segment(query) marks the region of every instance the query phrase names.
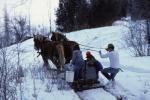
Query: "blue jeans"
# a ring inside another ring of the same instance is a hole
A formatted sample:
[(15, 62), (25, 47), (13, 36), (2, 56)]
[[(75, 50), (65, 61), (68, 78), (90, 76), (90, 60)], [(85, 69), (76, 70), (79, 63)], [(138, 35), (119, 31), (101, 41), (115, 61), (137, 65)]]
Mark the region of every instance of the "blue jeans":
[(74, 81), (77, 81), (82, 78), (82, 69), (84, 66), (84, 62), (80, 62), (80, 64), (78, 65), (74, 65), (74, 73), (75, 71), (74, 77)]
[(101, 71), (104, 76), (109, 80), (114, 80), (114, 79), (116, 75), (119, 71), (119, 68), (117, 69), (109, 67), (110, 68), (105, 68)]

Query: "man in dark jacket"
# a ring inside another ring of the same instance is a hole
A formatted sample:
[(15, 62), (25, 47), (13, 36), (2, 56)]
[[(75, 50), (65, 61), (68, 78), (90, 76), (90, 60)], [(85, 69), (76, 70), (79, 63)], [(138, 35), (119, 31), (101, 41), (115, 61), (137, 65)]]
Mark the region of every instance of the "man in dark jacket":
[(87, 53), (86, 51), (87, 64), (90, 66), (95, 66), (95, 67), (97, 71), (101, 71), (103, 68), (102, 64), (97, 60), (95, 58), (89, 51)]

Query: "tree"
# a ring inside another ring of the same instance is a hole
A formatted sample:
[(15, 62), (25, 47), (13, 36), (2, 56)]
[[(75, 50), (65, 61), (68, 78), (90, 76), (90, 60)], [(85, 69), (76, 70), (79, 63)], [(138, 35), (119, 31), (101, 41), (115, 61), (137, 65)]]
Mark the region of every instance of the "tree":
[(3, 42), (8, 44), (5, 44), (5, 46), (9, 46), (11, 44), (10, 41), (11, 41), (10, 38), (10, 31), (11, 33), (10, 28), (10, 23), (9, 16), (7, 11), (7, 7), (5, 5), (4, 12), (4, 35), (5, 33), (4, 37), (6, 40), (6, 42)]
[(16, 74), (15, 75), (16, 71), (15, 67), (10, 61), (10, 56), (9, 58), (10, 53), (9, 55), (10, 52), (8, 52), (7, 48), (4, 47), (6, 47), (8, 43), (4, 43), (7, 42), (6, 38), (8, 37), (4, 38), (1, 40), (0, 41), (3, 47), (3, 48), (0, 49), (0, 66), (1, 64), (0, 69), (0, 100), (16, 100), (16, 86), (15, 82)]
[(57, 10), (56, 16), (57, 14), (57, 18), (56, 22), (58, 26), (57, 29), (60, 31), (68, 32), (77, 30), (85, 28), (89, 27), (88, 26), (88, 9), (87, 5), (88, 7), (86, 0), (60, 0), (59, 7)]
[(86, 28), (101, 27), (99, 26), (111, 25), (113, 22), (114, 21), (121, 18), (122, 17), (126, 16), (127, 12), (127, 0), (88, 0), (90, 1), (84, 0), (60, 0), (59, 7), (56, 14), (57, 15), (57, 19), (56, 22), (58, 26), (57, 30), (58, 29), (60, 31), (68, 32), (82, 29)]
[(147, 51), (147, 55), (150, 56), (150, 20), (146, 20), (146, 38), (145, 38), (147, 41), (148, 46)]
[(147, 40), (147, 22), (143, 21), (134, 21), (130, 20), (129, 23), (129, 27), (128, 25), (129, 31), (126, 35), (125, 33), (124, 39), (125, 37), (125, 41), (128, 47), (132, 52), (135, 56), (145, 56), (149, 55), (149, 49), (150, 51), (149, 46), (149, 44)]
[(150, 55), (150, 11), (149, 13), (150, 9), (150, 1), (148, 0), (128, 0), (130, 1), (129, 4), (130, 4), (131, 16), (132, 20), (136, 21), (137, 20), (145, 20), (145, 24), (146, 28), (145, 26), (145, 32), (144, 30), (145, 34), (145, 41), (147, 41), (147, 46), (148, 44), (147, 51), (147, 55)]
[(75, 0), (60, 0), (59, 7), (56, 14), (57, 15), (57, 19), (56, 22), (58, 26), (57, 30), (58, 28), (58, 30), (63, 32), (63, 31), (67, 32), (75, 30), (73, 29), (75, 25), (74, 20), (75, 15), (74, 17), (75, 11)]
[(150, 9), (150, 0), (130, 0), (130, 2), (131, 8), (130, 6), (131, 13), (131, 17), (133, 20), (144, 19), (149, 19), (150, 17), (150, 11), (149, 13)]
[(14, 33), (15, 37), (15, 42), (17, 43), (24, 40), (25, 38), (26, 40), (27, 35), (30, 34), (30, 25), (29, 25), (26, 17), (18, 16), (19, 17), (15, 17), (12, 21), (12, 32)]
[(89, 21), (88, 23), (89, 17), (89, 9), (88, 4), (86, 0), (76, 0), (75, 16), (75, 30), (81, 30), (79, 29), (89, 28)]
[(98, 27), (107, 25), (111, 25), (113, 21), (114, 21), (121, 18), (121, 17), (126, 16), (126, 5), (127, 1), (125, 0), (91, 0), (91, 9), (90, 16), (91, 14), (90, 19), (90, 23), (91, 27)]

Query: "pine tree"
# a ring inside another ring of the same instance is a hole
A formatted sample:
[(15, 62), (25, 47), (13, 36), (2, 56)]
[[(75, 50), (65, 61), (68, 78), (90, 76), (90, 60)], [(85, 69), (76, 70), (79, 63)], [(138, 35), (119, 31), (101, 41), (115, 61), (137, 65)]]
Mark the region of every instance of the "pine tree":
[(57, 17), (56, 24), (58, 25), (57, 30), (64, 32), (69, 32), (74, 30), (75, 22), (74, 18), (75, 16), (74, 17), (75, 11), (75, 1), (73, 0), (60, 0), (59, 5), (59, 9), (58, 7), (56, 15)]
[[(108, 25), (111, 25), (112, 22), (120, 18), (121, 17), (126, 15), (126, 8), (125, 6), (127, 5), (123, 4), (123, 0), (91, 0), (91, 6), (92, 4), (90, 15), (91, 15), (90, 18), (91, 19), (90, 22), (91, 27), (96, 27)], [(124, 14), (121, 12), (124, 11)]]
[(76, 9), (75, 13), (76, 19), (75, 18), (76, 22), (77, 23), (75, 23), (77, 27), (77, 30), (87, 28), (89, 28), (89, 22), (88, 24), (89, 16), (88, 18), (89, 14), (89, 10), (88, 5), (86, 0), (76, 0)]
[(142, 19), (149, 19), (150, 17), (150, 11), (149, 13), (150, 9), (150, 0), (130, 0), (131, 6), (132, 4), (131, 9), (131, 16), (133, 20)]
[(87, 0), (60, 0), (59, 7), (56, 14), (57, 16), (57, 18), (56, 22), (58, 26), (57, 30), (64, 32), (68, 32), (82, 29), (86, 28), (101, 27), (99, 26), (111, 25), (115, 20), (119, 19), (124, 16), (126, 16), (127, 12), (127, 0)]
[(68, 32), (77, 30), (85, 28), (89, 27), (88, 26), (88, 13), (86, 0), (60, 0), (59, 7), (57, 10), (56, 16), (57, 14), (57, 18), (56, 22), (58, 26), (57, 28), (59, 31)]
[(64, 14), (65, 10), (64, 5), (64, 0), (60, 0), (59, 4), (59, 8), (57, 10), (56, 14), (57, 18), (56, 22), (57, 26), (57, 30), (62, 31), (63, 31), (64, 27), (64, 25), (62, 24), (64, 24), (63, 20), (65, 17), (65, 12)]

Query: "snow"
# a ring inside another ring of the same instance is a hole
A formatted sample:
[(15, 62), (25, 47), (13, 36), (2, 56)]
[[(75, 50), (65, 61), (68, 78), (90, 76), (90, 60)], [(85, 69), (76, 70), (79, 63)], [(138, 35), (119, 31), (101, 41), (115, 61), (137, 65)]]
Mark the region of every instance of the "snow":
[(94, 89), (90, 90), (86, 90), (82, 92), (80, 92), (77, 94), (86, 100), (116, 100), (116, 98), (109, 93), (105, 91), (102, 89)]
[[(37, 55), (38, 55), (36, 50), (34, 50), (34, 46), (33, 39), (30, 39), (22, 43), (21, 43), (19, 47), (22, 52), (20, 53), (20, 57), (21, 61), (20, 64), (23, 68), (25, 72), (25, 76), (22, 80), (23, 94), (24, 99), (22, 100), (78, 100), (82, 99), (87, 100), (115, 100), (118, 98), (124, 98), (123, 100), (127, 99), (128, 100), (149, 100), (150, 96), (150, 61), (149, 63), (150, 57), (135, 57), (131, 56), (131, 55), (123, 40), (123, 34), (125, 34), (128, 30), (127, 28), (120, 24), (118, 25), (112, 26), (99, 28), (89, 29), (68, 33), (66, 33), (66, 36), (71, 40), (77, 41), (78, 43), (84, 45), (90, 46), (94, 47), (89, 49), (97, 50), (96, 51), (91, 51), (94, 56), (102, 63), (104, 67), (108, 67), (109, 65), (109, 60), (100, 58), (99, 53), (95, 52), (101, 50), (104, 54), (106, 51), (102, 48), (106, 48), (107, 44), (112, 42), (115, 46), (120, 55), (120, 61), (121, 67), (123, 70), (123, 72), (120, 72), (116, 77), (116, 81), (114, 84), (110, 82), (100, 73), (99, 74), (100, 79), (99, 79), (101, 83), (106, 84), (110, 83), (109, 84), (105, 90), (101, 88), (97, 89), (88, 90), (76, 93), (71, 89), (69, 88), (65, 90), (58, 90), (57, 86), (55, 83), (52, 87), (51, 81), (49, 78), (44, 78), (48, 72), (46, 73), (45, 74), (42, 67), (43, 63), (41, 56), (37, 57)], [(16, 49), (17, 45), (13, 45), (13, 46), (8, 47), (9, 52), (10, 52), (13, 59), (10, 60), (14, 63), (18, 62), (17, 61), (17, 54)], [(84, 58), (88, 47), (82, 46), (80, 45)], [(52, 88), (51, 91), (48, 91), (47, 88), (50, 85)], [(37, 73), (32, 72), (34, 69)], [(35, 73), (36, 77), (33, 77)]]
[[(106, 51), (100, 48), (106, 48), (106, 47), (108, 43), (112, 43), (114, 44), (116, 48), (115, 49), (119, 52), (120, 56), (120, 62), (121, 66), (120, 66), (123, 70), (125, 72), (120, 72), (116, 77), (116, 86), (120, 85), (120, 87), (115, 87), (112, 92), (111, 89), (109, 92), (116, 96), (120, 94), (121, 95), (125, 95), (130, 100), (142, 100), (140, 99), (146, 100), (150, 100), (148, 99), (150, 96), (150, 90), (149, 92), (150, 86), (150, 57), (135, 57), (130, 54), (128, 46), (127, 48), (123, 40), (123, 34), (124, 34), (129, 30), (123, 25), (119, 24), (114, 26), (99, 28), (93, 29), (89, 29), (83, 30), (79, 32), (71, 32), (71, 34), (67, 34), (67, 37), (78, 42), (80, 43), (78, 44), (83, 44), (85, 45), (95, 47), (93, 48), (89, 48), (91, 49), (99, 51), (100, 49), (103, 53), (104, 52)], [(94, 56), (102, 63), (104, 67), (108, 67), (109, 65), (109, 60), (107, 59), (101, 59), (99, 56), (98, 52), (92, 51), (91, 51)], [(104, 84), (106, 84), (108, 81), (103, 77)], [(85, 57), (85, 52), (88, 50), (81, 49), (83, 50), (83, 54)], [(86, 48), (87, 47), (81, 46), (82, 48)]]

